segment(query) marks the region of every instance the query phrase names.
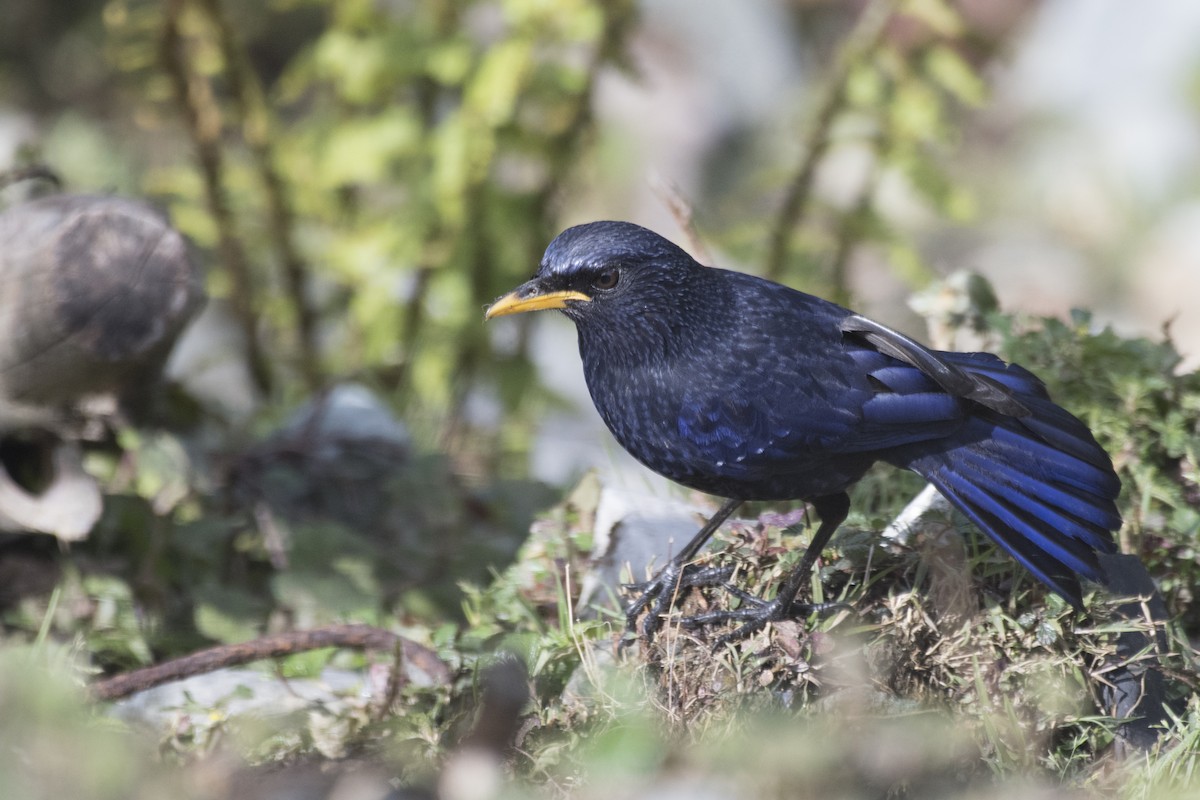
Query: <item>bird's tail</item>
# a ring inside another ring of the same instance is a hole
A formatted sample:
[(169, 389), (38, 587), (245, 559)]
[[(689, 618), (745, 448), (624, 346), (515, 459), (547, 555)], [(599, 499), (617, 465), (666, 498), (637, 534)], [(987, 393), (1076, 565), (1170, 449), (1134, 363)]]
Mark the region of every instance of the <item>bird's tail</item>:
[(1083, 605), (1079, 577), (1103, 583), (1105, 574), (1095, 554), (1116, 552), (1113, 534), (1121, 522), (1115, 501), (1121, 487), (1110, 459), (1083, 423), (1051, 401), (1040, 381), (1032, 373), (985, 354), (942, 354), (965, 371), (986, 377), (1008, 388), (1030, 412), (1019, 417), (988, 413), (972, 418), (956, 437), (958, 446), (912, 453), (904, 465), (926, 478), (988, 535), (1052, 589), (1079, 608)]

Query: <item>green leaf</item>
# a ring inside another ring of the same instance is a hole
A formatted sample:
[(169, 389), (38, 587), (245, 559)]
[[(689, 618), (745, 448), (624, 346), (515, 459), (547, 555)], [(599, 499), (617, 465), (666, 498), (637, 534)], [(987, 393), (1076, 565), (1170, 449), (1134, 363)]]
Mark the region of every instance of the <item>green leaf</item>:
[(925, 58), (925, 68), (936, 84), (949, 92), (960, 101), (974, 107), (982, 106), (987, 96), (986, 84), (960, 54), (949, 45), (938, 45), (931, 48)]
[(335, 128), (323, 144), (317, 164), (317, 176), (324, 185), (335, 187), (342, 184), (382, 182), (391, 176), (391, 167), (396, 160), (414, 154), (420, 141), (420, 127), (407, 108), (391, 108), (371, 117), (345, 120)]

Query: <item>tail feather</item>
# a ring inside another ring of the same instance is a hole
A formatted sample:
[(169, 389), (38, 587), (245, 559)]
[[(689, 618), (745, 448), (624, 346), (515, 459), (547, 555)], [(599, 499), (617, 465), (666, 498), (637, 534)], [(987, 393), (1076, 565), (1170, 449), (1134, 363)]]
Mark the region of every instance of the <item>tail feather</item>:
[(1049, 396), (1044, 384), (1035, 374), (1018, 365), (1008, 363), (992, 353), (976, 352), (967, 353), (948, 351), (939, 351), (938, 355), (968, 372), (985, 376), (1020, 395), (1022, 402), (1030, 398), (1039, 398), (1048, 400)]
[(1078, 575), (1093, 580), (1101, 580), (1103, 576), (1095, 556), (1096, 550), (1111, 551), (1112, 537), (1104, 527), (1082, 520), (1063, 509), (1055, 507), (1042, 492), (1047, 483), (1032, 484), (1027, 478), (1020, 485), (997, 473), (1010, 470), (1005, 465), (995, 464), (997, 472), (987, 473), (980, 470), (987, 463), (971, 463), (975, 454), (952, 455), (925, 474), (947, 497), (988, 534), (1039, 578), (1073, 602), (1079, 603)]
[(1101, 547), (1112, 539), (1110, 532), (1121, 523), (1112, 503), (1119, 491), (1119, 485), (1110, 484), (1111, 468), (1107, 471), (1053, 451), (1047, 452), (1035, 446), (1023, 446), (1021, 438), (1010, 442), (993, 430), (992, 437), (988, 442), (971, 442), (952, 451), (952, 468), (967, 473), (984, 486), (1005, 496), (1011, 496), (1024, 507), (1036, 502), (1069, 516), (1072, 522), (1088, 525), (1095, 531), (1093, 546)]
[(1078, 539), (1090, 549), (1110, 547), (1112, 543), (1111, 528), (1120, 521), (1098, 496), (1058, 485), (1053, 476), (1043, 474), (1032, 476), (1013, 464), (1016, 454), (1009, 454), (1010, 460), (1000, 462), (991, 451), (985, 455), (968, 448), (961, 453), (961, 460), (952, 470), (984, 491), (1033, 516), (1056, 531), (1066, 534), (1072, 539)]
[[(1012, 527), (1010, 521), (994, 514), (981, 504), (974, 502), (971, 496), (978, 490), (967, 482), (958, 487), (939, 476), (927, 476), (940, 492), (965, 514), (976, 525), (1042, 582), (1077, 608), (1082, 607), (1082, 591), (1077, 573), (1061, 560), (1053, 556), (1027, 535), (1025, 529)], [(1094, 563), (1085, 566), (1085, 571), (1093, 572), (1098, 568)]]
[(1107, 491), (1119, 492), (1119, 481), (1113, 471), (1111, 460), (1108, 455), (1096, 442), (1087, 426), (1066, 411), (1049, 400), (1025, 400), (1033, 414), (1020, 420), (1023, 426), (1047, 444), (1095, 466), (1104, 476), (1103, 480)]
[(1078, 607), (1083, 603), (1079, 577), (1103, 583), (1105, 577), (1096, 554), (1116, 552), (1112, 532), (1121, 525), (1115, 501), (1121, 487), (1110, 460), (1083, 423), (1050, 401), (1038, 380), (1020, 368), (1006, 367), (997, 359), (962, 359), (957, 365), (967, 371), (983, 373), (1015, 391), (1019, 401), (1031, 411), (1027, 416), (1009, 417), (988, 412), (972, 418), (955, 434), (938, 445), (908, 448), (909, 458), (900, 463), (924, 476), (981, 529), (1050, 588)]
[(1088, 428), (1080, 420), (1052, 401), (1043, 383), (1037, 376), (1018, 365), (1007, 363), (991, 353), (962, 353), (944, 352), (939, 354), (969, 373), (984, 375), (1014, 391), (1020, 403), (1030, 410), (1030, 415), (1018, 418), (1021, 424), (1046, 444), (1095, 465), (1108, 475), (1111, 483), (1120, 490), (1108, 456), (1096, 442)]

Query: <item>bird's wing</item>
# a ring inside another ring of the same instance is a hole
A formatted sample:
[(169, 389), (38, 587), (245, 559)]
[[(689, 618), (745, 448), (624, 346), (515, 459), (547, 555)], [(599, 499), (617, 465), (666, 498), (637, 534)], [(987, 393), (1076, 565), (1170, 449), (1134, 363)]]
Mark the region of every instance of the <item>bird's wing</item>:
[(892, 329), (813, 296), (789, 290), (764, 292), (758, 284), (734, 275), (743, 289), (737, 296), (744, 299), (737, 317), (755, 321), (726, 332), (720, 346), (705, 349), (707, 362), (677, 378), (693, 385), (688, 391), (671, 390), (667, 393), (684, 399), (679, 408), (677, 433), (688, 457), (741, 465), (737, 470), (788, 470), (791, 464), (832, 456), (872, 453), (950, 435), (972, 413), (985, 409), (1011, 418), (1027, 418), (1030, 413), (1022, 397), (1046, 395), (1038, 378), (989, 354), (965, 354), (934, 351)]
[[(706, 393), (689, 396), (681, 407), (677, 420), (677, 429), (680, 436), (714, 460), (740, 463), (749, 455), (771, 458), (792, 458), (798, 446), (815, 451), (822, 451), (844, 440), (856, 423), (856, 415), (849, 410), (813, 403), (810, 398), (793, 397), (787, 410), (770, 402), (769, 392), (713, 395)], [(817, 413), (804, 414), (803, 409), (808, 409)]]
[[(851, 411), (792, 401), (786, 409), (769, 401), (770, 392), (759, 393), (699, 394), (689, 396), (680, 408), (676, 420), (672, 446), (673, 456), (686, 472), (749, 483), (777, 480), (785, 475), (810, 471), (814, 465), (838, 453), (836, 442), (844, 441), (856, 425), (856, 417)], [(819, 413), (805, 414), (799, 410), (801, 406), (820, 409)]]
[[(1012, 418), (1027, 418), (1030, 412), (1020, 397), (1045, 397), (1045, 388), (1035, 376), (990, 354), (936, 352), (885, 326), (852, 313), (841, 320), (839, 345), (822, 351), (814, 347), (809, 357), (795, 349), (776, 362), (762, 357), (753, 368), (742, 366), (739, 390), (714, 393), (697, 377), (694, 389), (686, 393), (678, 415), (677, 432), (688, 456), (715, 464), (721, 473), (741, 478), (761, 473), (788, 471), (791, 464), (807, 464), (824, 457), (879, 452), (948, 436), (979, 406)], [(751, 344), (730, 351), (764, 353), (767, 349)]]
[(681, 459), (730, 478), (749, 480), (798, 472), (810, 472), (845, 456), (856, 456), (944, 436), (959, 425), (964, 416), (963, 402), (948, 394), (917, 369), (869, 348), (851, 348), (844, 354), (803, 361), (803, 371), (789, 370), (788, 365), (768, 362), (744, 373), (740, 386), (717, 393), (700, 378), (684, 395), (674, 424)]
[(844, 333), (857, 334), (877, 351), (917, 370), (930, 379), (949, 395), (975, 402), (1007, 416), (1018, 417), (1028, 416), (1030, 412), (1016, 397), (1010, 388), (983, 372), (969, 372), (960, 368), (943, 354), (932, 351), (901, 333), (857, 314), (851, 314), (841, 321), (841, 329)]

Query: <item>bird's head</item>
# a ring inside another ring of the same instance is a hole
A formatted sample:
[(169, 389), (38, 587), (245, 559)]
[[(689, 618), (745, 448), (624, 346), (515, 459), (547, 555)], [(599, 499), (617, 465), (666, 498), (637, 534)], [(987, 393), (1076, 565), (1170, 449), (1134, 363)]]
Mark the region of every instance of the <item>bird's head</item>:
[(642, 227), (627, 222), (601, 221), (568, 228), (551, 242), (534, 277), (492, 304), (486, 311), (486, 318), (546, 309), (558, 309), (578, 323), (603, 322), (610, 324), (643, 314), (663, 314), (680, 303), (679, 295), (689, 283), (688, 278), (699, 266), (685, 252), (669, 241)]

